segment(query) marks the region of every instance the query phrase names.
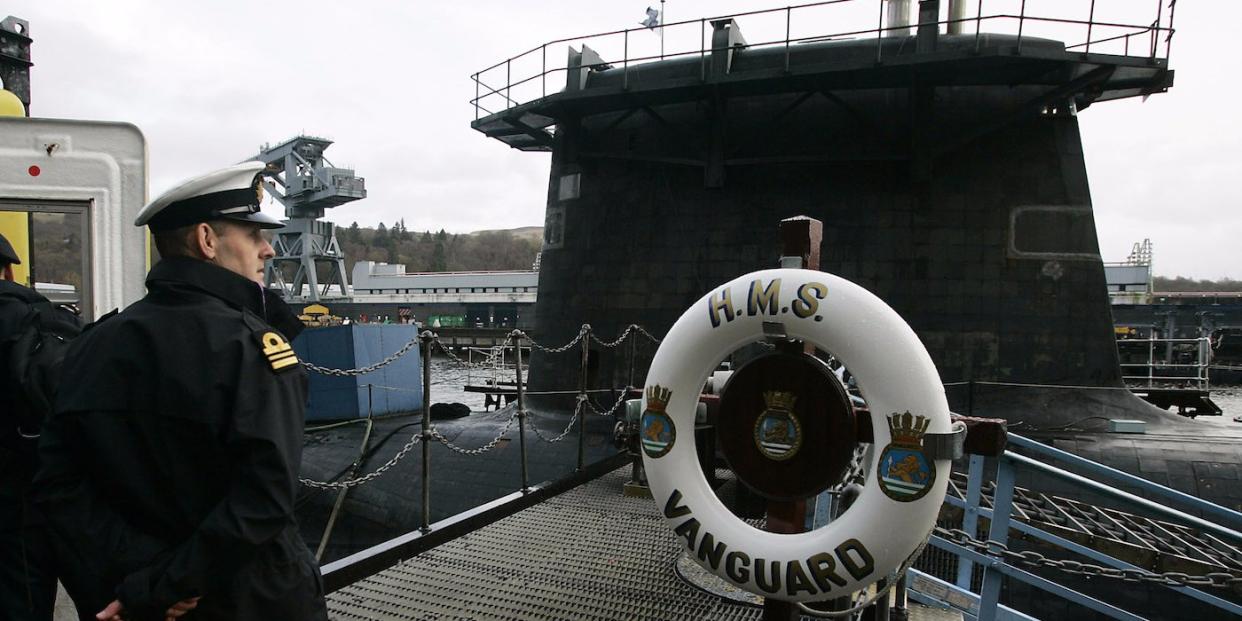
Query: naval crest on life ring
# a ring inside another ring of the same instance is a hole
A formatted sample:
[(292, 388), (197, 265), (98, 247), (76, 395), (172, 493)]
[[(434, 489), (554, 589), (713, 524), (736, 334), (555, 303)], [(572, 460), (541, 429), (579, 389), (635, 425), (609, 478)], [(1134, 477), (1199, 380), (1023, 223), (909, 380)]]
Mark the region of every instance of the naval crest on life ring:
[(914, 415), (908, 412), (894, 413), (887, 418), (891, 436), (890, 444), (880, 454), (877, 476), (879, 486), (888, 497), (899, 502), (910, 502), (920, 499), (928, 492), (936, 478), (935, 465), (922, 451), (922, 439), (930, 423), (930, 419), (920, 415)]
[(782, 461), (792, 458), (801, 448), (804, 436), (801, 424), (793, 411), (798, 396), (790, 392), (769, 391), (763, 393), (766, 408), (756, 420), (753, 435), (755, 444), (761, 454), (775, 461)]
[(671, 390), (654, 385), (647, 388), (647, 401), (646, 408), (641, 418), (641, 442), (644, 453), (649, 457), (654, 458), (662, 457), (670, 451), (676, 440), (676, 429), (673, 421), (665, 411), (671, 396)]

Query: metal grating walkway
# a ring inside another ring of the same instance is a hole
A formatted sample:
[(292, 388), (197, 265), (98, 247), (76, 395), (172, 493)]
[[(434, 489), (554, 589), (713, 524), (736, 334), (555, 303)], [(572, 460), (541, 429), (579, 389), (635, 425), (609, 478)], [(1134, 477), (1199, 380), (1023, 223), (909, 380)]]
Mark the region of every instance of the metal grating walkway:
[[(682, 548), (649, 499), (625, 497), (620, 492), (630, 470), (627, 466), (547, 501), (423, 553), (378, 574), (328, 595), (329, 614), (333, 620), (514, 621), (700, 620), (705, 621), (760, 620), (762, 609), (721, 599), (684, 583), (673, 571)], [(912, 619), (931, 619), (936, 610), (912, 608)]]

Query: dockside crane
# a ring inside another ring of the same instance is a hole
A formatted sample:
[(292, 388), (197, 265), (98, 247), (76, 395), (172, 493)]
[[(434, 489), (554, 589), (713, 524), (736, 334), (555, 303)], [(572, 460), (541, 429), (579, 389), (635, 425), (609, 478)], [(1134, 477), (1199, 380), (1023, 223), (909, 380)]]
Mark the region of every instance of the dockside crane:
[(272, 241), (276, 254), (266, 267), (267, 285), (281, 289), (289, 301), (314, 302), (326, 299), (349, 297), (344, 261), (345, 256), (336, 237), (336, 224), (321, 219), (327, 209), (366, 197), (365, 180), (355, 175), (352, 169), (334, 167), (324, 156), (324, 150), (334, 142), (324, 138), (302, 135), (273, 146), (264, 146), (255, 158), (266, 163), (270, 169), (264, 188), (284, 205), (287, 219), (285, 228), (276, 232)]

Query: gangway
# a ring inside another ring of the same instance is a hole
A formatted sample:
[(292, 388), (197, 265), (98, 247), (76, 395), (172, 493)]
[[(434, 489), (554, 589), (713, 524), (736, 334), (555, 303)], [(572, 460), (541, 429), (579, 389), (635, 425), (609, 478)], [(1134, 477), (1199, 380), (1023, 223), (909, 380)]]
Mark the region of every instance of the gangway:
[[(1242, 618), (1242, 513), (1055, 448), (1048, 436), (1030, 438), (1008, 433), (1004, 420), (958, 417), (985, 433), (968, 433), (937, 524), (914, 568), (890, 582), (893, 601), (881, 597), (869, 614), (875, 619), (897, 619), (910, 601), (943, 609), (944, 618), (1027, 621), (1034, 618), (1189, 619)], [(516, 469), (511, 494), (433, 523), (426, 509), (434, 501), (430, 473), (450, 459), (454, 470), (476, 472), (461, 459), (483, 459), (488, 450), (513, 443), (519, 454), (547, 455), (580, 423), (601, 422), (599, 418), (574, 418), (559, 437), (515, 432), (498, 419), (460, 423), (497, 429), (496, 437), (481, 448), (446, 450), (419, 471), (424, 498), (422, 527), (322, 567), (331, 611), (340, 618), (409, 620), (438, 616), (468, 618), (643, 618), (730, 619), (760, 621), (764, 611), (753, 604), (708, 591), (675, 571), (686, 545), (667, 530), (659, 506), (623, 491), (633, 473), (629, 455), (597, 452), (594, 464), (578, 453), (578, 468), (560, 478), (532, 484), (527, 467)], [(480, 352), (498, 372), (513, 360), (497, 350)], [(589, 434), (578, 425), (579, 447), (604, 439), (599, 425)], [(829, 505), (841, 506), (850, 477), (835, 489)], [(854, 477), (874, 472), (862, 450)], [(439, 423), (439, 437), (457, 437), (451, 421)], [(1216, 444), (1242, 442), (1237, 435), (1227, 435)], [(477, 567), (489, 567), (488, 579), (480, 579)], [(524, 411), (520, 396), (511, 421)], [(395, 464), (396, 456), (370, 478)], [(560, 457), (572, 458), (574, 450), (562, 450)], [(404, 451), (423, 436), (419, 430)], [(549, 349), (568, 352), (572, 344)], [(434, 596), (448, 589), (453, 598)], [(804, 609), (803, 619), (818, 616)]]
[[(999, 603), (1005, 582), (1019, 582), (1112, 619), (1131, 621), (1167, 618), (1242, 618), (1242, 513), (1169, 488), (1021, 436), (1009, 434), (1009, 449), (993, 461), (972, 454), (967, 473), (954, 473), (940, 523), (930, 540), (931, 547), (951, 554), (956, 562), (955, 578), (912, 570), (906, 575), (911, 599), (958, 611), (968, 620), (1029, 619), (1034, 618)], [(1180, 604), (1164, 603), (1164, 611), (1150, 601), (1141, 614), (1122, 607), (1127, 598), (1101, 596), (1139, 588), (1141, 584), (1161, 586), (1192, 600)], [(1069, 488), (1091, 502), (1047, 494), (1014, 485), (1019, 471), (1044, 483)], [(1146, 515), (1100, 506), (1103, 502), (1122, 503)], [(1168, 607), (1184, 606), (1170, 617)], [(1052, 465), (1056, 461), (1078, 473)], [(995, 475), (985, 484), (988, 469)], [(1112, 580), (1111, 588), (1098, 582)]]

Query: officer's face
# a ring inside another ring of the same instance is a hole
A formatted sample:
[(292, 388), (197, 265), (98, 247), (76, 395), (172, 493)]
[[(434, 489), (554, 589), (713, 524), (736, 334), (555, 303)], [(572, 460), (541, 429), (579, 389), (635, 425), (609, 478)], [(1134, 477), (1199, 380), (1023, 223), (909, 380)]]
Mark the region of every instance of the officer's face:
[(213, 261), (218, 265), (261, 284), (264, 284), (264, 269), (265, 261), (274, 256), (274, 250), (263, 234), (261, 228), (254, 224), (229, 222), (225, 221), (216, 238), (216, 255)]

